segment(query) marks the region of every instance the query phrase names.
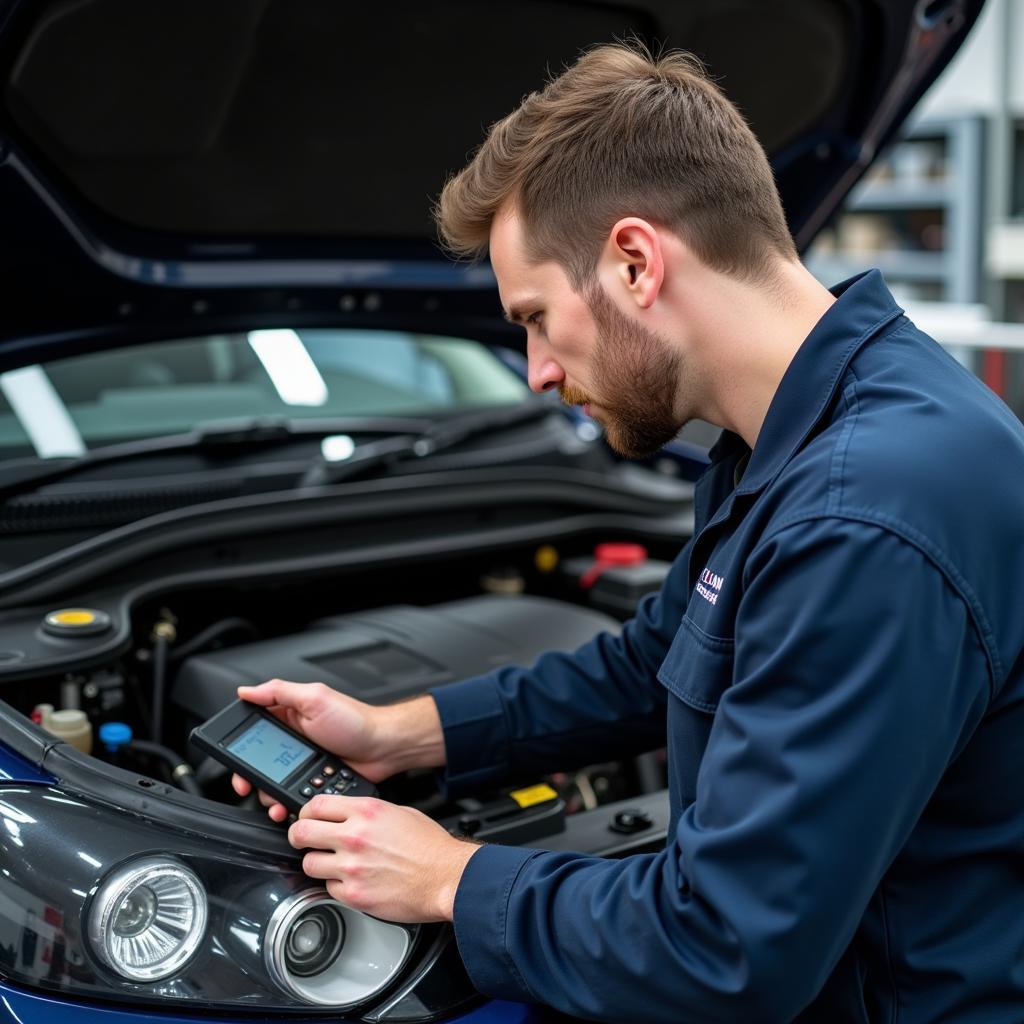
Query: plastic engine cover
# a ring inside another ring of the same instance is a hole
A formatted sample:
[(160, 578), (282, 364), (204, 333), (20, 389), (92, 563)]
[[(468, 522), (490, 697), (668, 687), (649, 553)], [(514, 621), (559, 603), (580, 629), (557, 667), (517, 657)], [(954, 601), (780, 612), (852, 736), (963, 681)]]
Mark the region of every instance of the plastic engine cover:
[(400, 605), (320, 620), (301, 633), (192, 656), (183, 662), (172, 692), (172, 700), (194, 724), (207, 719), (236, 698), (236, 686), (259, 683), (274, 677), (301, 682), (319, 681), (369, 703), (387, 703), (422, 692), (430, 687), (477, 675), (506, 664), (528, 664), (547, 650), (572, 650), (602, 631), (618, 632), (619, 624), (608, 616), (576, 605), (537, 597), (481, 596), (426, 608)]

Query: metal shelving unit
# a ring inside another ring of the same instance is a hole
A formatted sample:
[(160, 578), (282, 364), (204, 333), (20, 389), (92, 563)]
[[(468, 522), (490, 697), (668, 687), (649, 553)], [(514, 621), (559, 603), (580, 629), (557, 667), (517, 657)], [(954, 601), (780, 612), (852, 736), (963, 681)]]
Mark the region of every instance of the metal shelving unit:
[[(882, 162), (883, 176), (876, 172), (859, 184), (847, 201), (843, 216), (865, 214), (892, 220), (936, 210), (940, 216), (943, 240), (941, 249), (895, 247), (891, 245), (858, 248), (843, 244), (843, 225), (840, 218), (831, 229), (831, 252), (828, 245), (829, 233), (807, 253), (806, 264), (824, 284), (831, 285), (869, 267), (878, 267), (891, 284), (931, 285), (936, 294), (928, 297), (947, 302), (972, 303), (981, 300), (982, 276), (982, 206), (984, 157), (983, 142), (984, 124), (978, 116), (916, 122)], [(941, 176), (901, 173), (900, 147), (924, 142), (932, 142), (943, 148), (945, 173)]]

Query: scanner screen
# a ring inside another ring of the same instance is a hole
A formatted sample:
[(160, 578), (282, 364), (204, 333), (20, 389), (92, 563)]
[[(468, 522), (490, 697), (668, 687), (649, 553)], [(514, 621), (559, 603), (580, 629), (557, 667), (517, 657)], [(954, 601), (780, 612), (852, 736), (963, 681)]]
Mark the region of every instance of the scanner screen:
[(315, 753), (313, 748), (297, 740), (287, 731), (260, 717), (255, 723), (246, 729), (227, 746), (228, 750), (242, 761), (273, 781), (280, 783), (298, 766)]

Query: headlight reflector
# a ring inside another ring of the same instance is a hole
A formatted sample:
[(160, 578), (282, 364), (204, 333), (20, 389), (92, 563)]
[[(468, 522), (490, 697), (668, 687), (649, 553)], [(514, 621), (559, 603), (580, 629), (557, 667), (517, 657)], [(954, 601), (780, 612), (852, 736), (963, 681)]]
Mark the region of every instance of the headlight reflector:
[(344, 941), (345, 933), (344, 920), (338, 907), (320, 903), (310, 908), (293, 923), (285, 938), (285, 966), (290, 973), (299, 977), (308, 977), (320, 974), (336, 960)]
[(137, 981), (152, 981), (165, 978), (181, 968), (194, 954), (203, 936), (207, 918), (207, 896), (194, 873), (176, 861), (160, 857), (147, 857), (123, 865), (107, 878), (96, 894), (90, 909), (88, 931), (94, 950), (104, 963), (123, 977)]

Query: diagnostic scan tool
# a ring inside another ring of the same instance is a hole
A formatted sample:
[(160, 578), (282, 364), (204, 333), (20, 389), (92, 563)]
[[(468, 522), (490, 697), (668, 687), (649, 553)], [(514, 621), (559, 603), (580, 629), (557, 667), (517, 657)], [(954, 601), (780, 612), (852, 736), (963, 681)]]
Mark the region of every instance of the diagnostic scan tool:
[(191, 731), (191, 742), (296, 814), (309, 799), (320, 793), (356, 796), (374, 796), (376, 791), (374, 785), (356, 773), (335, 755), (328, 753), (291, 729), (262, 707), (237, 699), (206, 722)]

